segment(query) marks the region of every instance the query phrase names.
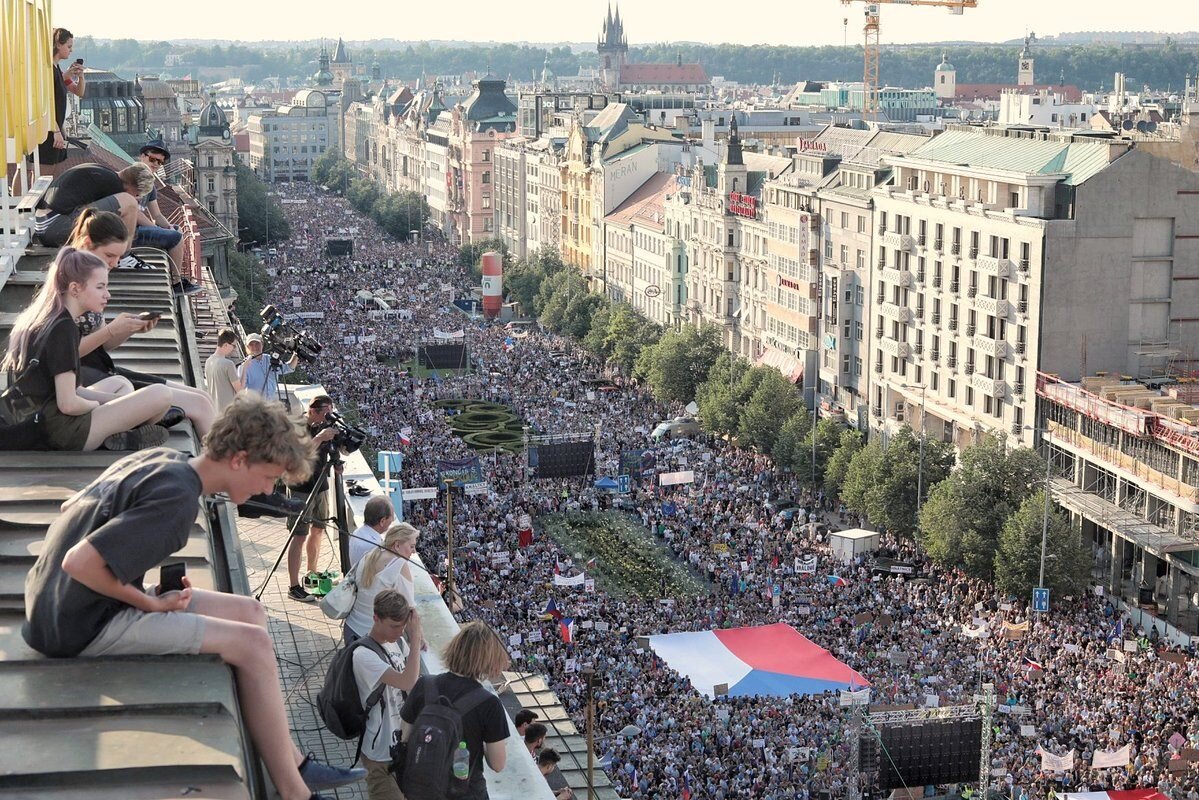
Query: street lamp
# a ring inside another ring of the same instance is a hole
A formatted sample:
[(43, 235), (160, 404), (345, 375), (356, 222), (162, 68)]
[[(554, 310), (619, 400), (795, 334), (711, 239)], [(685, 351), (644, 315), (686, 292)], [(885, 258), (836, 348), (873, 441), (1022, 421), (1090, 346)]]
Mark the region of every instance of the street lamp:
[(923, 483), (924, 450), (925, 438), (925, 397), (927, 388), (925, 384), (916, 385), (900, 384), (902, 389), (920, 389), (921, 394), (919, 450), (918, 473), (918, 484), (916, 504), (916, 512), (918, 517), (922, 505)]

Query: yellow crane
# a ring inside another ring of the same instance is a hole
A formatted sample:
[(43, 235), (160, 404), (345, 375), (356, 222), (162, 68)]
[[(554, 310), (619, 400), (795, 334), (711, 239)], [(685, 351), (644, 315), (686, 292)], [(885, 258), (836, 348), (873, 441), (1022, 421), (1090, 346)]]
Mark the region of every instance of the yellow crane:
[(865, 36), (863, 86), (863, 119), (876, 119), (878, 110), (880, 5), (887, 4), (917, 6), (932, 6), (946, 8), (951, 14), (962, 15), (965, 9), (977, 7), (978, 0), (841, 0), (843, 5), (850, 5), (854, 2), (865, 2), (865, 17), (864, 32)]

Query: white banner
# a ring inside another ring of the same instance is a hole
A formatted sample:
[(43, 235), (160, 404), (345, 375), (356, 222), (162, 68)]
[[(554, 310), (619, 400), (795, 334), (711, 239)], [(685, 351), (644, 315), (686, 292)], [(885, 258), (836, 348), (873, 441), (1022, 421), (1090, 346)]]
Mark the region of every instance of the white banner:
[(469, 496), (487, 494), (489, 490), (489, 485), (485, 482), (480, 482), (476, 483), (465, 484), (464, 487), (465, 494)]
[(434, 338), (448, 340), (464, 338), (465, 334), (463, 328), (453, 332), (445, 332), (435, 328), (433, 332)]
[(689, 484), (694, 482), (694, 473), (691, 469), (681, 471), (660, 474), (659, 479), (661, 486)]
[(1075, 754), (1073, 749), (1063, 756), (1057, 756), (1042, 749), (1038, 748), (1042, 763), (1042, 770), (1047, 771), (1056, 771), (1063, 772), (1072, 770), (1074, 768)]
[(1128, 766), (1130, 759), (1130, 744), (1126, 744), (1120, 749), (1113, 751), (1096, 751), (1093, 756), (1091, 768), (1102, 768), (1119, 767)]
[(437, 497), (438, 491), (437, 487), (420, 487), (418, 488), (405, 488), (402, 492), (403, 500), (417, 500), (432, 499)]
[(568, 577), (561, 575), (554, 575), (553, 582), (554, 586), (571, 587), (576, 587), (584, 585), (586, 578), (584, 573), (580, 573), (572, 577)]

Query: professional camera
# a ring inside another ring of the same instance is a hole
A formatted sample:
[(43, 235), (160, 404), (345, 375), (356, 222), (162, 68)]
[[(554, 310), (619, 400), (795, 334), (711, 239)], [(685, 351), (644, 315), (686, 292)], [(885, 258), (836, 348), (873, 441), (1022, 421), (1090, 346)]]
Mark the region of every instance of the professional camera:
[(261, 332), (264, 342), (264, 349), (281, 362), (290, 361), (293, 354), (308, 363), (314, 362), (323, 348), (320, 342), (304, 331), (287, 322), (275, 306), (269, 304), (259, 313), (264, 322)]
[(334, 411), (329, 411), (325, 418), (329, 425), (336, 430), (336, 435), (331, 441), (334, 450), (349, 453), (357, 451), (365, 441), (368, 434), (362, 429), (352, 425), (341, 415)]

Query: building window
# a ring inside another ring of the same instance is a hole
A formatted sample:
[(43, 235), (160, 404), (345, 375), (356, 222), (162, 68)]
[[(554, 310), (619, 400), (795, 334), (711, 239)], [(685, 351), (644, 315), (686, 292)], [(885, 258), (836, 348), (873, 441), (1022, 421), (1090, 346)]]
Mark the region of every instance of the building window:
[(490, 162), (490, 151), (484, 150), (482, 154), (482, 162)]
[(214, 168), (214, 157), (210, 155), (207, 158), (207, 168)]
[(490, 171), (484, 171), (482, 174), (482, 184), (491, 184), (491, 175)]

